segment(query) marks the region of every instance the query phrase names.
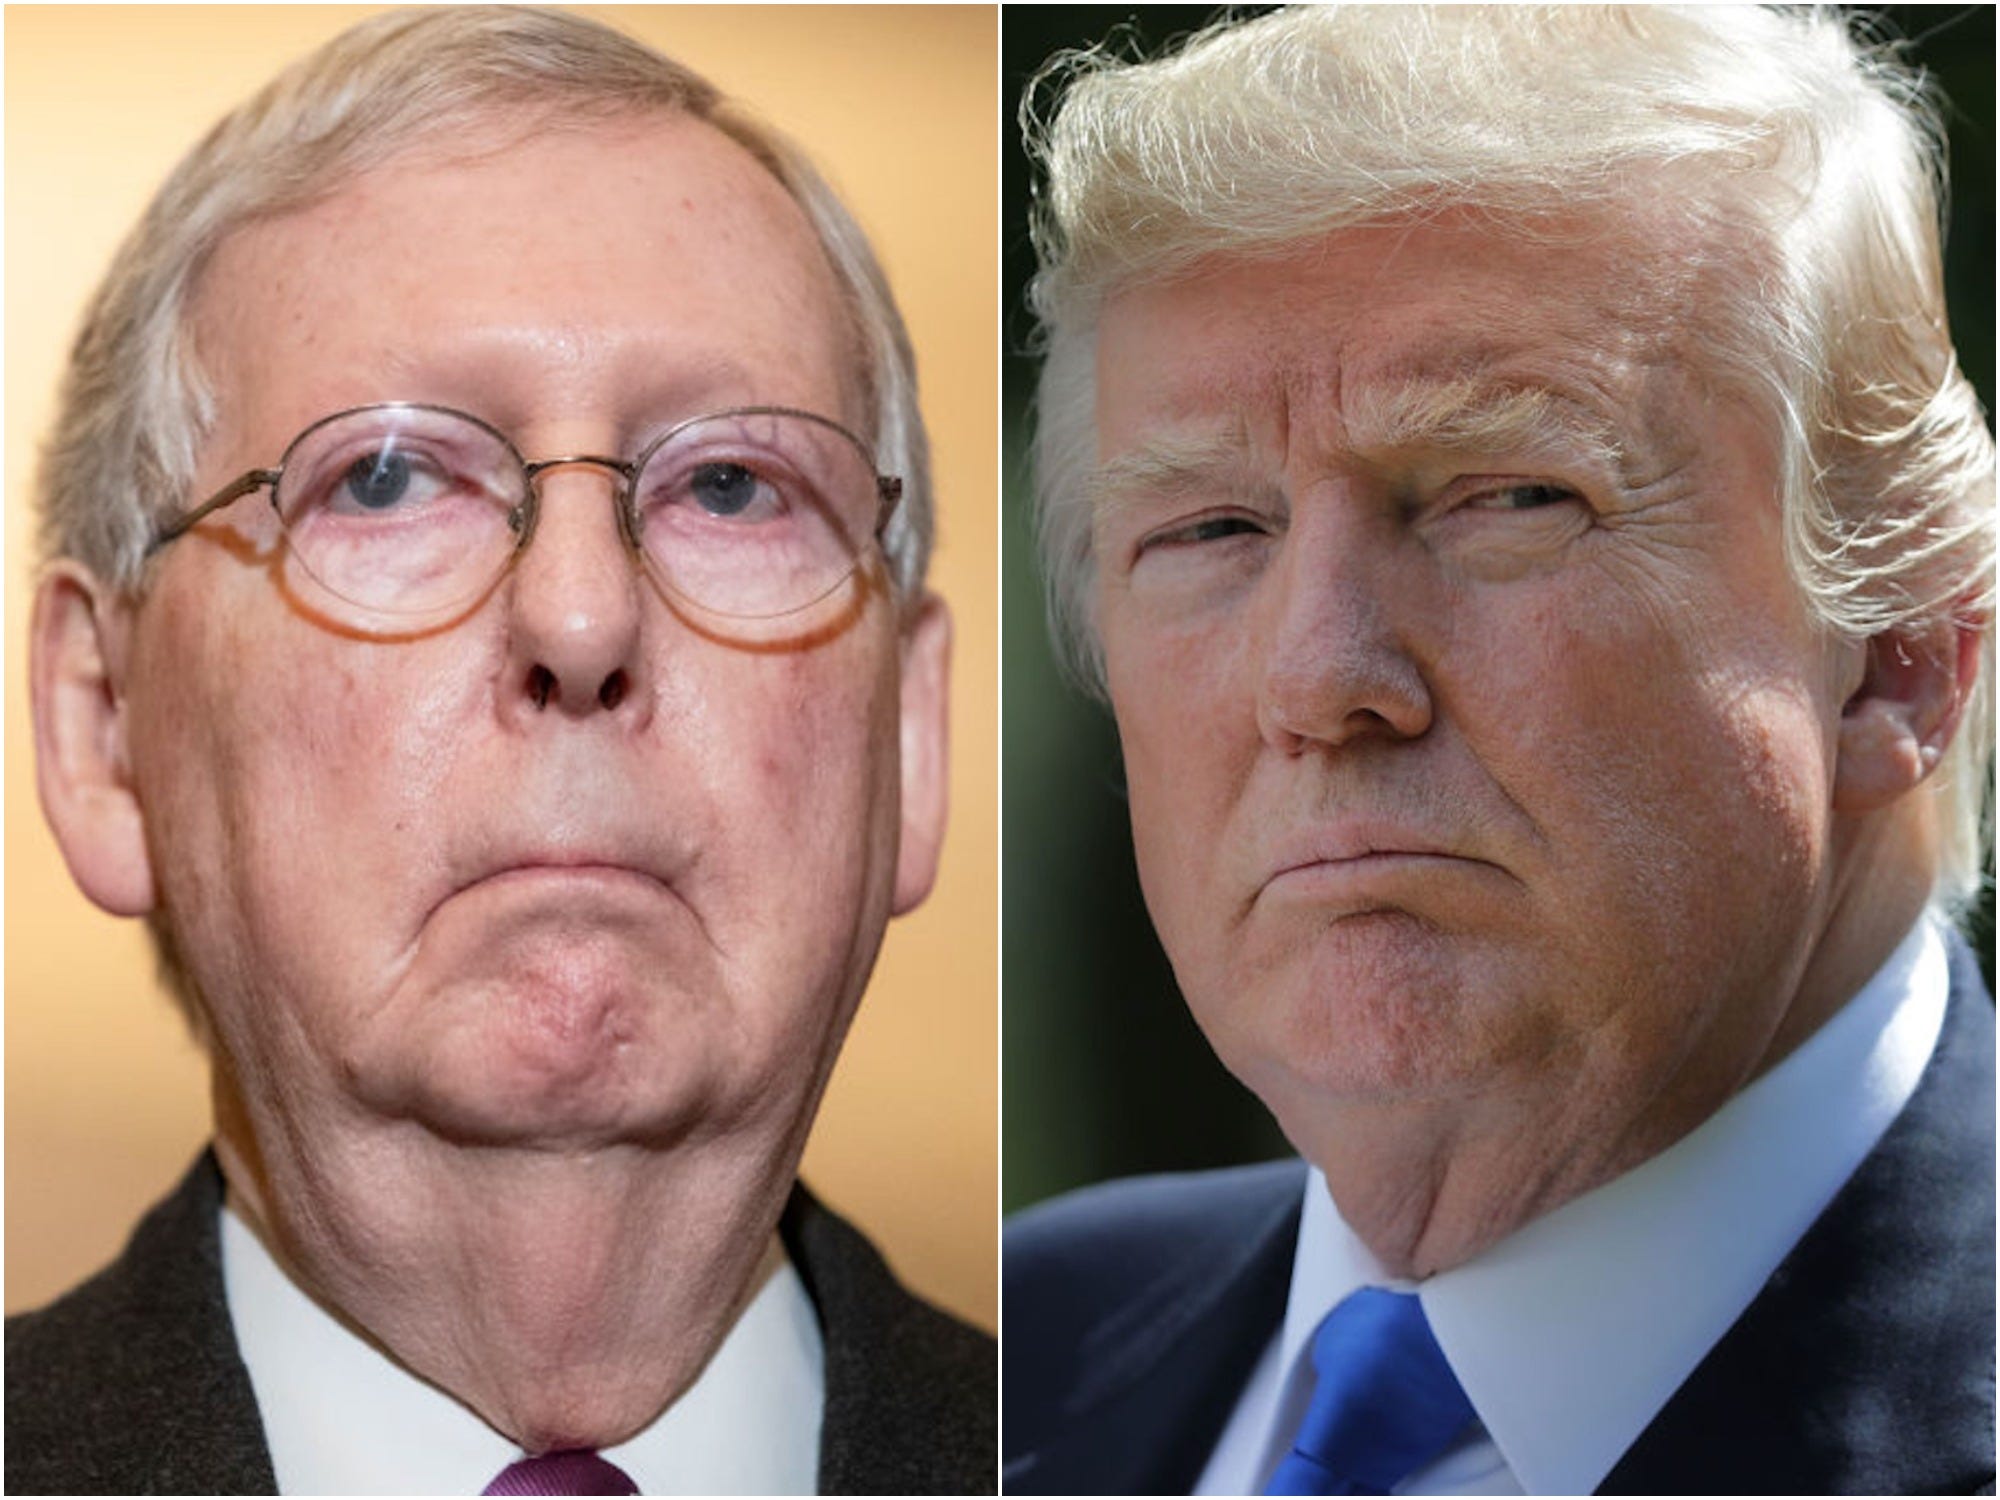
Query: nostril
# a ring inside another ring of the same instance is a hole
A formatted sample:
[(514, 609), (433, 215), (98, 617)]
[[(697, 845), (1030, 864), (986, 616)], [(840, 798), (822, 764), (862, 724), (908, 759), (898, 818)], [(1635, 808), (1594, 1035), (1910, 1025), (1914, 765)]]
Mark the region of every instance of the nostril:
[[(552, 701), (561, 702), (561, 685), (555, 673), (545, 665), (537, 664), (529, 669), (525, 684), (529, 698), (538, 710), (546, 709)], [(596, 695), (597, 701), (604, 710), (615, 710), (630, 693), (630, 679), (626, 671), (620, 667), (603, 679)]]
[(555, 679), (549, 669), (538, 663), (530, 669), (527, 686), (530, 696), (538, 710), (545, 708), (555, 687)]

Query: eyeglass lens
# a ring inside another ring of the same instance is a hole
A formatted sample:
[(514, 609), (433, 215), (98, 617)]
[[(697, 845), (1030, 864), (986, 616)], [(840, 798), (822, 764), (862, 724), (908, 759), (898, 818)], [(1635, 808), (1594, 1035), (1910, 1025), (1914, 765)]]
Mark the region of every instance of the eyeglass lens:
[[(467, 415), (431, 407), (390, 407), (345, 413), (308, 430), (285, 456), (275, 499), (293, 557), (322, 588), (363, 612), (395, 618), (424, 617), (478, 597), (509, 563), (528, 521), (531, 482), (516, 451), (496, 432)], [(733, 412), (685, 422), (648, 449), (630, 487), (628, 524), (649, 569), (664, 588), (709, 611), (744, 618), (789, 613), (818, 600), (848, 576), (873, 535), (879, 501), (874, 464), (842, 428), (799, 412)]]

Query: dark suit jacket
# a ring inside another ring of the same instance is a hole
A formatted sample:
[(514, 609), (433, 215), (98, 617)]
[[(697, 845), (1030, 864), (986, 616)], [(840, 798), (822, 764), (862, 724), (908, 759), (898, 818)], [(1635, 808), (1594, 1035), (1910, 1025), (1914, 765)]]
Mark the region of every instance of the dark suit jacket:
[[(275, 1483), (255, 1398), (233, 1338), (221, 1280), (218, 1227), (222, 1180), (212, 1157), (205, 1154), (175, 1192), (145, 1217), (118, 1262), (46, 1309), (6, 1320), (5, 1479), (9, 1493), (275, 1493)], [(799, 1187), (784, 1212), (780, 1233), (820, 1316), (824, 1343), (825, 1402), (819, 1477), (820, 1493), (993, 1493), (995, 1480), (995, 1354), (992, 1340), (911, 1296), (861, 1235)]]
[[(1669, 1494), (1991, 1492), (1994, 1473), (1994, 1016), (1971, 954), (1954, 944), (1952, 995), (1939, 1045), (1909, 1104), (1747, 1309), (1609, 1474), (1600, 1492)], [(1284, 1316), (1306, 1169), (1296, 1160), (1216, 1173), (1140, 1179), (1075, 1194), (1010, 1222), (1004, 1244), (1006, 1493), (1186, 1493), (1196, 1480), (1261, 1351)]]

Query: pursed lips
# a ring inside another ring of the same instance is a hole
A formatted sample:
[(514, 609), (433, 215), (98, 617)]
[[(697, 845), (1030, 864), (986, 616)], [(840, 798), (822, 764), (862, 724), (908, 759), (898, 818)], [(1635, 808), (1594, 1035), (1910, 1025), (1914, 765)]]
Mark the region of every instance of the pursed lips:
[(657, 885), (666, 884), (650, 871), (615, 859), (587, 855), (574, 857), (532, 857), (502, 866), (476, 880), (472, 884), (526, 880), (603, 880), (634, 879)]
[(659, 859), (654, 851), (582, 843), (491, 848), (459, 863), (433, 910), (478, 887), (498, 889), (511, 885), (549, 884), (553, 887), (568, 884), (581, 889), (592, 884), (612, 887), (623, 884), (641, 885), (673, 894), (688, 862)]
[(1458, 844), (1412, 827), (1391, 822), (1351, 820), (1293, 831), (1262, 864), (1265, 872), (1257, 887), (1257, 898), (1276, 887), (1320, 890), (1330, 896), (1363, 896), (1377, 883), (1397, 882), (1429, 872), (1442, 874), (1450, 865), (1496, 868), (1491, 862), (1467, 853)]

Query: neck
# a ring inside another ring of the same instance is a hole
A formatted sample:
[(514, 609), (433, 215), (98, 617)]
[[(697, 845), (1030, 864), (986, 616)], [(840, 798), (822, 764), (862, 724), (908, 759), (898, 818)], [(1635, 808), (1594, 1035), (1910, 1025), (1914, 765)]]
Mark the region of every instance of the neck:
[[(1634, 1058), (1608, 1029), (1550, 1068), (1515, 1083), (1449, 1099), (1334, 1100), (1283, 1121), (1302, 1153), (1323, 1171), (1343, 1217), (1391, 1274), (1419, 1279), (1466, 1263), (1532, 1220), (1636, 1167), (1681, 1139), (1747, 1085), (1799, 1047), (1867, 983), (1921, 915), (1930, 893), (1936, 848), (1922, 819), (1907, 818), (1836, 830), (1832, 874), (1800, 951), (1769, 967), (1761, 994), (1782, 997), (1775, 1006), (1748, 989), (1717, 1010), (1729, 1023), (1661, 1063), (1657, 1057)], [(1742, 1020), (1760, 1007), (1767, 1019), (1753, 1026)], [(1662, 994), (1648, 1003), (1671, 1005), (1675, 997)]]
[(254, 1135), (217, 1064), (218, 1150), (233, 1202), (295, 1282), (389, 1356), (459, 1400), (529, 1451), (616, 1445), (646, 1426), (691, 1385), (775, 1263), (774, 1229), (795, 1171), (797, 1149), (758, 1153), (721, 1140), (661, 1150), (627, 1146), (563, 1152), (457, 1145), (397, 1121), (298, 1153)]

